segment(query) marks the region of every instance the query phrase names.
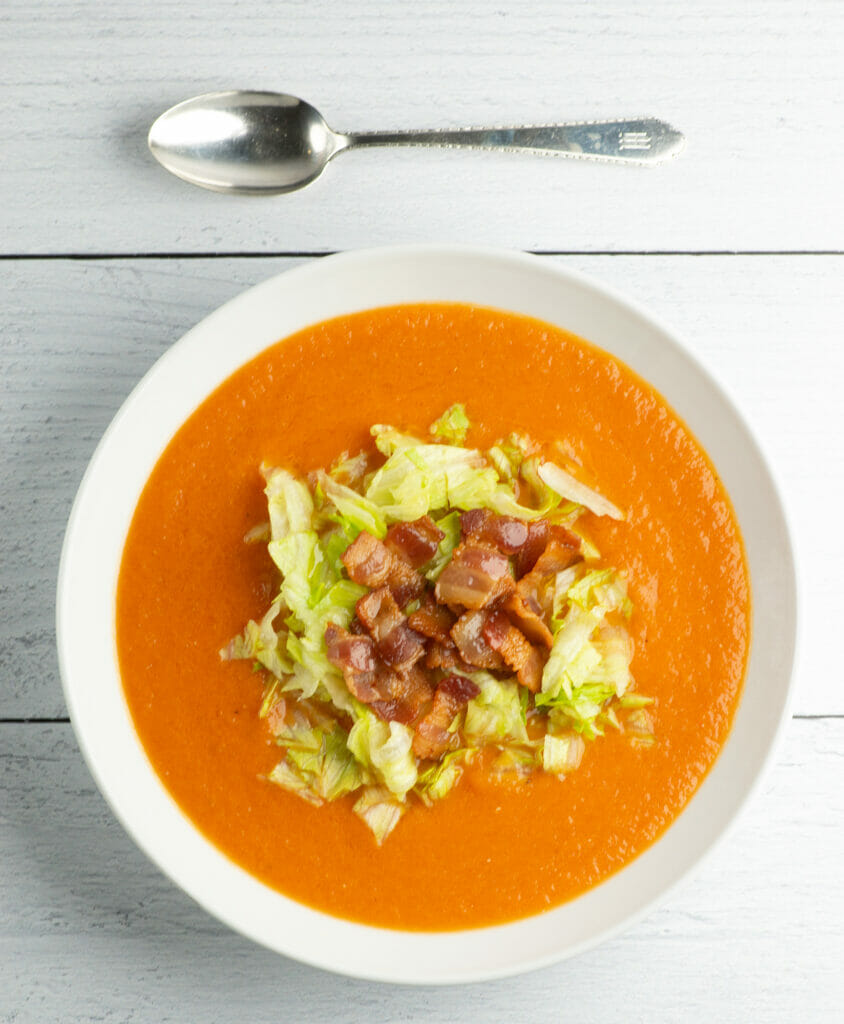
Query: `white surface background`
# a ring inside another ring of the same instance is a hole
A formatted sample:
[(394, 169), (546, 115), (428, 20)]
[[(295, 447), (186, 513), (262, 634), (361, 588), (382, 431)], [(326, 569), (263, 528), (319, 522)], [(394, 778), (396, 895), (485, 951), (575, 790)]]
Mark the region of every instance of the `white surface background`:
[[(844, 7), (835, 0), (668, 2), (403, 2), (384, 0), (157, 4), (6, 0), (0, 17), (0, 512), (0, 1021), (408, 1021), (412, 1020), (835, 1021), (842, 1019), (844, 943), (844, 690), (840, 665), (844, 428), (844, 201)], [(405, 241), (459, 241), (540, 250), (639, 299), (676, 328), (737, 398), (775, 464), (794, 523), (806, 598), (795, 716), (776, 767), (746, 818), (695, 879), (627, 935), (570, 962), (510, 981), (429, 991), (354, 983), (275, 957), (222, 928), (161, 877), (117, 827), (91, 782), (67, 724), (55, 666), (52, 606), (59, 547), (69, 505), (97, 439), (139, 376), (184, 330), (242, 288), (306, 259), (337, 249)], [(201, 91), (238, 86), (292, 91), (315, 103), (338, 129), (513, 123), (643, 114), (662, 116), (688, 133), (688, 150), (675, 164), (648, 171), (561, 160), (436, 151), (347, 153), (309, 190), (269, 201), (203, 194), (165, 175), (145, 154), (145, 128), (169, 104)]]

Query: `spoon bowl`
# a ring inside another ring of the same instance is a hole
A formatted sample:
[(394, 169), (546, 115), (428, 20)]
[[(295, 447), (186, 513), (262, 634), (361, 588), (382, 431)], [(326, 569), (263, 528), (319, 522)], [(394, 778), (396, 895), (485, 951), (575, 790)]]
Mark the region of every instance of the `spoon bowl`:
[(147, 142), (154, 157), (169, 171), (184, 180), (215, 191), (249, 194), (279, 194), (300, 188), (314, 180), (338, 151), (346, 146), (344, 137), (332, 131), (315, 107), (294, 96), (264, 92), (227, 91), (195, 97), (170, 108), (152, 124)]
[(170, 108), (153, 123), (147, 141), (153, 156), (169, 171), (187, 182), (215, 191), (257, 195), (291, 192), (312, 182), (338, 152), (351, 147), (395, 145), (466, 147), (571, 156), (623, 163), (654, 164), (675, 156), (684, 147), (683, 135), (663, 122), (652, 118), (586, 122), (524, 127), (342, 134), (333, 131), (315, 108), (295, 96), (271, 92), (231, 91), (201, 95)]

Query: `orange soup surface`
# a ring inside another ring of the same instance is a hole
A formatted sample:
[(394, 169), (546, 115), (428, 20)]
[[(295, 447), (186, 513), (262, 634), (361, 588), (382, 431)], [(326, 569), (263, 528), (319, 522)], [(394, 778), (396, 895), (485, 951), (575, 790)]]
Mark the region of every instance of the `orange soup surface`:
[[(198, 828), (236, 863), (290, 897), (334, 915), (382, 926), (420, 930), (476, 927), (528, 916), (575, 897), (630, 862), (670, 825), (694, 793), (726, 740), (740, 692), (749, 647), (750, 595), (742, 543), (728, 497), (700, 445), (660, 396), (622, 363), (562, 330), (528, 318), (464, 304), (398, 306), (349, 315), (307, 329), (267, 349), (224, 382), (181, 427), (158, 462), (139, 501), (125, 545), (117, 593), (117, 642), (124, 689), (137, 732), (161, 781)], [(456, 789), (429, 809), (416, 802), (381, 848), (351, 808), (355, 795), (318, 808), (265, 780), (280, 754), (259, 714), (263, 686), (248, 662), (221, 662), (218, 651), (252, 618), (259, 619), (274, 596), (278, 578), (264, 545), (243, 543), (244, 534), (267, 517), (259, 466), (263, 461), (304, 474), (371, 445), (370, 424), (387, 423), (419, 433), (453, 403), (464, 402), (472, 424), (469, 443), (482, 448), (515, 430), (545, 442), (564, 440), (599, 490), (628, 513), (622, 522), (587, 514), (583, 520), (606, 562), (628, 571), (636, 690), (653, 697), (654, 746), (640, 748), (613, 731), (588, 744), (582, 765), (563, 781), (539, 772), (523, 783), (494, 783), (480, 765), (470, 766)]]

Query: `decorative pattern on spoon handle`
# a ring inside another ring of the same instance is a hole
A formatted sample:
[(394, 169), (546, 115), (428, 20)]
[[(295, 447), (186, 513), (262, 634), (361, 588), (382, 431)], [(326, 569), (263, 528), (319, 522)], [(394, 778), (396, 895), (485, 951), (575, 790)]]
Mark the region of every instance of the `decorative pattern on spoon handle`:
[(367, 145), (402, 145), (479, 148), (489, 150), (517, 151), (619, 162), (645, 164), (659, 163), (677, 156), (684, 146), (684, 136), (665, 122), (651, 118), (581, 122), (553, 125), (396, 132), (355, 133), (342, 136), (348, 147)]

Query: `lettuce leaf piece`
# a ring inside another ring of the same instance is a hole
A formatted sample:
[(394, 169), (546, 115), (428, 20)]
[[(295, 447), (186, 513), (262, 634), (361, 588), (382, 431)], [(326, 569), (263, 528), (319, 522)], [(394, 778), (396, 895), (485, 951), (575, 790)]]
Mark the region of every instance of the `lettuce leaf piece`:
[(604, 626), (593, 644), (599, 656), (598, 664), (590, 674), (589, 681), (606, 686), (612, 690), (614, 696), (621, 698), (631, 685), (630, 665), (633, 655), (633, 643), (626, 630), (615, 626)]
[(275, 631), (273, 624), (280, 611), (280, 602), (277, 598), (272, 604), (259, 623), (251, 619), (246, 625), (243, 634), (232, 639), (219, 653), (222, 660), (255, 660), (278, 679), (283, 679), (285, 675), (292, 671), (292, 664), (286, 653), (287, 630)]
[(440, 762), (434, 764), (419, 776), (417, 787), (417, 791), (421, 799), (427, 804), (445, 797), (459, 781), (462, 775), (464, 765), (471, 759), (473, 752), (466, 748), (461, 748), (445, 755)]
[(314, 509), (313, 497), (305, 483), (284, 469), (270, 467), (264, 463), (261, 467), (261, 472), (266, 481), (265, 493), (267, 497), (270, 520), (271, 540), (280, 542), (289, 534), (312, 530)]
[(561, 499), (558, 493), (545, 483), (538, 471), (540, 463), (539, 457), (534, 455), (525, 458), (520, 467), (520, 477), (528, 485), (532, 498), (532, 504), (540, 515), (547, 516), (559, 507)]
[(454, 550), (460, 542), (461, 536), (460, 511), (452, 511), (437, 520), (436, 524), (445, 535), (439, 544), (436, 553), (424, 572), (425, 576), (431, 583), (435, 583), (450, 561)]
[(603, 619), (603, 613), (597, 610), (585, 611), (577, 605), (572, 605), (562, 624), (554, 637), (550, 654), (543, 671), (541, 691), (535, 698), (538, 706), (551, 703), (562, 694), (570, 698), (574, 686), (588, 677), (588, 672), (594, 665), (597, 654), (590, 649), (583, 651), (589, 644), (589, 638)]
[(338, 483), (353, 488), (360, 485), (369, 468), (369, 458), (366, 452), (361, 452), (351, 458), (345, 451), (332, 465), (329, 471), (330, 477)]
[(412, 521), (431, 511), (458, 504), (449, 500), (450, 480), (457, 487), (465, 489), (475, 473), (492, 472), (478, 451), (441, 444), (416, 444), (412, 446), (397, 447), (373, 477), (367, 490), (367, 498), (379, 507), (388, 521)]
[(378, 846), (380, 846), (396, 826), (407, 809), (407, 805), (397, 800), (387, 788), (380, 786), (366, 786), (352, 808), (373, 833)]
[(627, 692), (620, 698), (619, 705), (623, 708), (636, 709), (651, 706), (654, 702), (654, 698), (631, 692)]
[(269, 781), (295, 794), (316, 806), (321, 806), (324, 801), (311, 787), (307, 780), (288, 763), (284, 758), (275, 766), (267, 777)]
[(519, 476), (521, 467), (524, 460), (533, 446), (529, 439), (512, 432), (506, 439), (500, 440), (487, 451), (487, 457), (497, 471), (502, 482), (511, 484)]
[(363, 781), (359, 765), (348, 748), (344, 731), (338, 727), (331, 732), (322, 733), (319, 747), (315, 750), (308, 747), (289, 747), (286, 756), (287, 761), (307, 783), (310, 789), (324, 800), (332, 801), (360, 787)]
[(397, 450), (420, 445), (425, 442), (411, 434), (402, 433), (390, 425), (376, 424), (371, 427), (370, 432), (375, 439), (376, 448), (385, 456), (389, 457)]
[(583, 484), (565, 470), (553, 462), (541, 462), (537, 467), (537, 474), (542, 481), (562, 498), (584, 506), (598, 516), (606, 516), (618, 520), (625, 519), (624, 513), (615, 505), (597, 492)]
[(581, 762), (585, 747), (583, 739), (575, 733), (569, 732), (561, 735), (546, 734), (543, 741), (542, 756), (542, 764), (543, 770), (550, 774), (563, 775), (578, 768)]
[(336, 509), (341, 523), (346, 527), (353, 527), (358, 533), (365, 530), (380, 539), (384, 537), (387, 529), (384, 513), (373, 500), (336, 481), (320, 470), (317, 474), (317, 481), (325, 496)]
[(353, 582), (347, 579), (339, 579), (326, 593), (313, 608), (313, 614), (318, 619), (320, 626), (319, 631), (321, 636), (325, 631), (325, 626), (328, 622), (332, 622), (347, 629), (355, 613), (356, 602), (369, 591), (368, 587)]
[(598, 608), (605, 614), (616, 611), (624, 611), (627, 603), (627, 581), (624, 575), (611, 568), (589, 570), (567, 590), (567, 600), (586, 611)]
[(430, 426), (429, 430), (430, 434), (452, 445), (462, 445), (470, 427), (464, 404), (456, 403), (444, 412), (441, 417)]
[(361, 710), (348, 736), (348, 748), (364, 767), (373, 769), (378, 777), (393, 795), (402, 799), (417, 782), (418, 772), (416, 761), (411, 751), (413, 731), (405, 725), (394, 721), (387, 723), (368, 710)]
[(361, 532), (351, 524), (338, 517), (339, 521), (333, 527), (322, 534), (320, 540), (325, 562), (330, 569), (333, 579), (338, 580), (342, 579), (344, 574), (344, 566), (341, 558), (347, 548)]
[(560, 627), (569, 604), (569, 590), (577, 580), (582, 570), (582, 564), (576, 564), (556, 574), (554, 584), (554, 592), (551, 619), (551, 632), (555, 634)]
[(511, 680), (499, 680), (485, 672), (471, 673), (470, 677), (481, 690), (478, 696), (468, 702), (463, 729), (466, 737), (477, 743), (527, 742), (528, 738), (525, 723), (522, 718), (518, 683)]
[(295, 713), (290, 719), (286, 720), (277, 727), (275, 731), (276, 742), (280, 745), (295, 750), (316, 752), (320, 750), (323, 740), (323, 730), (312, 725), (305, 716), (300, 713)]
[(503, 748), (491, 765), (491, 773), (502, 781), (522, 781), (532, 774), (536, 766), (536, 754), (535, 750), (508, 746)]
[(649, 711), (645, 708), (638, 708), (630, 712), (625, 718), (625, 730), (631, 737), (633, 744), (640, 746), (652, 746), (655, 741), (653, 720)]
[(320, 569), (323, 558), (316, 531), (288, 533), (283, 539), (270, 542), (267, 550), (283, 577), (280, 589), (280, 599), (300, 623), (304, 624), (311, 609), (311, 603), (323, 581)]

